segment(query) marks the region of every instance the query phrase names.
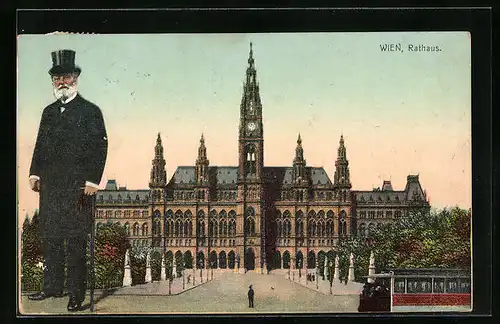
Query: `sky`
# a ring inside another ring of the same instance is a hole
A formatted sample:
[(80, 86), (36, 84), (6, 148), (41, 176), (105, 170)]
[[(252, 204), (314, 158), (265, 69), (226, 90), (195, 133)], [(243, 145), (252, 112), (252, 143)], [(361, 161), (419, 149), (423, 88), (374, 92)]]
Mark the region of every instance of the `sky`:
[[(467, 32), (389, 32), (385, 33), (307, 33), (225, 34), (23, 35), (18, 37), (17, 147), (18, 175), (18, 207), (20, 223), (38, 207), (38, 195), (29, 189), (29, 169), (43, 108), (55, 100), (48, 71), (52, 65), (50, 52), (60, 49), (76, 50), (76, 63), (82, 70), (79, 80), (79, 91), (82, 96), (100, 107), (104, 116), (109, 141), (108, 158), (100, 185), (103, 189), (108, 179), (116, 179), (119, 185), (132, 189), (147, 189), (157, 134), (162, 134), (168, 179), (172, 176), (177, 166), (195, 164), (200, 137), (203, 132), (210, 165), (236, 166), (238, 162), (238, 133), (240, 105), (249, 51), (249, 42), (253, 42), (253, 50), (263, 109), (264, 137), (264, 162), (266, 166), (291, 166), (295, 152), (297, 134), (301, 134), (307, 166), (323, 167), (332, 181), (340, 134), (344, 136), (353, 190), (368, 190), (382, 186), (383, 180), (391, 180), (395, 190), (404, 190), (408, 174), (418, 174), (432, 206), (438, 208), (453, 206), (468, 208), (472, 206), (471, 171), (471, 70), (470, 36)], [(410, 52), (407, 44), (440, 46), (441, 52)], [(400, 43), (404, 52), (383, 52), (380, 44)]]

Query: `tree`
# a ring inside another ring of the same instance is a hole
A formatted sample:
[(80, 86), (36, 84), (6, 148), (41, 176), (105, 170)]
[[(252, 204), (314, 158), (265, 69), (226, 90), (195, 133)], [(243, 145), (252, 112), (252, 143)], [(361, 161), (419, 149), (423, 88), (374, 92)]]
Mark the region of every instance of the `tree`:
[(392, 224), (378, 228), (366, 237), (340, 238), (337, 248), (340, 260), (340, 274), (343, 279), (349, 266), (349, 256), (352, 251), (355, 257), (355, 276), (358, 281), (368, 274), (369, 258), (372, 251), (374, 252), (376, 272), (391, 268), (426, 268), (430, 267), (453, 268), (469, 268), (471, 263), (470, 229), (471, 219), (471, 212), (457, 207), (450, 209), (437, 210), (415, 209), (410, 210), (405, 216), (395, 220)]
[[(123, 278), (124, 270), (125, 253), (129, 245), (125, 229), (122, 225), (118, 224), (107, 223), (97, 229), (95, 237), (95, 258), (94, 264), (95, 268), (96, 288), (109, 288), (117, 286), (121, 286)], [(90, 248), (87, 251), (87, 261), (89, 264), (90, 258)], [(88, 269), (90, 269), (88, 264)]]
[(22, 243), (21, 258), (22, 262), (27, 262), (32, 265), (39, 262), (43, 261), (43, 258), (41, 246), (41, 242), (39, 236), (39, 225), (38, 212), (36, 209), (30, 223), (29, 217), (27, 216), (23, 224), (23, 228), (21, 238)]
[(23, 226), (21, 237), (22, 246), (21, 251), (21, 273), (22, 277), (21, 282), (23, 291), (33, 291), (40, 290), (43, 279), (43, 258), (41, 246), (41, 242), (39, 238), (38, 217), (38, 212), (36, 209), (30, 223), (30, 221), (28, 214), (23, 224)]
[(392, 225), (376, 230), (373, 236), (373, 249), (375, 253), (377, 269), (390, 268), (398, 268), (452, 267), (465, 268), (470, 267), (471, 250), (470, 245), (470, 213), (457, 207), (451, 209), (435, 210), (412, 210), (406, 215), (397, 220)]

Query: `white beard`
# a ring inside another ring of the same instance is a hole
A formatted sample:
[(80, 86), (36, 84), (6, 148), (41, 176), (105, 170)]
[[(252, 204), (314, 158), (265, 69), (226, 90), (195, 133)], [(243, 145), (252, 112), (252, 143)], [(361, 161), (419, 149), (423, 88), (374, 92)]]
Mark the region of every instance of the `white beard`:
[(59, 100), (64, 101), (69, 98), (77, 92), (77, 85), (75, 84), (71, 85), (67, 85), (68, 88), (58, 88), (54, 87), (53, 90), (54, 95), (58, 101)]

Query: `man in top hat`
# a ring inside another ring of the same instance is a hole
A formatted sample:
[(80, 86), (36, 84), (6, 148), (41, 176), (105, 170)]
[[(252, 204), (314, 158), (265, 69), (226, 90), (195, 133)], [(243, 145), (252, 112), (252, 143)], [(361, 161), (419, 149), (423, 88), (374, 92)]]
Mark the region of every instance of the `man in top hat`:
[(52, 52), (53, 65), (49, 72), (53, 85), (53, 90), (56, 100), (45, 108), (42, 115), (31, 164), (29, 181), (31, 189), (39, 193), (40, 209), (40, 234), (45, 265), (43, 290), (35, 294), (29, 296), (29, 300), (41, 300), (51, 297), (63, 297), (65, 256), (67, 264), (67, 287), (69, 296), (68, 311), (79, 311), (85, 298), (86, 282), (86, 252), (87, 236), (91, 229), (93, 218), (91, 206), (95, 197), (103, 172), (107, 155), (108, 142), (103, 117), (99, 107), (83, 98), (77, 91), (78, 80), (81, 70), (75, 63), (75, 52), (71, 50), (61, 50)]

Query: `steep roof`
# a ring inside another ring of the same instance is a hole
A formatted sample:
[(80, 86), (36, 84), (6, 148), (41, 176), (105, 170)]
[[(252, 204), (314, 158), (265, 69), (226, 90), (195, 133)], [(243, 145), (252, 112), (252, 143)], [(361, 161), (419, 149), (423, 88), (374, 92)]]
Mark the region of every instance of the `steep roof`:
[[(220, 167), (216, 166), (211, 166), (208, 171), (209, 179), (212, 184), (222, 185), (226, 185), (237, 184), (238, 176), (238, 167), (230, 166), (224, 166)], [(195, 166), (179, 166), (176, 170), (169, 182), (169, 185), (196, 185), (196, 171)]]
[[(222, 185), (237, 185), (238, 177), (238, 167), (234, 166), (211, 166), (208, 171), (211, 184)], [(267, 181), (276, 182), (281, 185), (291, 185), (293, 177), (293, 167), (264, 167), (263, 172), (263, 176)], [(195, 166), (179, 166), (176, 170), (169, 183), (169, 185), (196, 185), (196, 175)], [(313, 185), (331, 185), (332, 183), (323, 167), (306, 167), (306, 173), (310, 178)]]
[(418, 175), (408, 175), (406, 185), (404, 190), (396, 191), (392, 190), (392, 185), (390, 181), (384, 181), (382, 189), (377, 188), (371, 191), (353, 191), (356, 201), (369, 203), (374, 202), (396, 202), (414, 201), (412, 200), (420, 201), (424, 201), (426, 198), (419, 181)]
[(98, 203), (102, 201), (125, 202), (123, 203), (130, 202), (147, 202), (149, 199), (149, 189), (131, 190), (109, 190), (105, 189), (103, 190), (99, 190), (96, 198)]

